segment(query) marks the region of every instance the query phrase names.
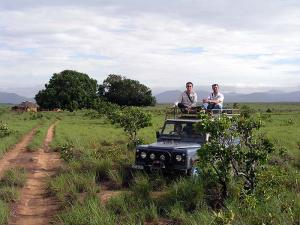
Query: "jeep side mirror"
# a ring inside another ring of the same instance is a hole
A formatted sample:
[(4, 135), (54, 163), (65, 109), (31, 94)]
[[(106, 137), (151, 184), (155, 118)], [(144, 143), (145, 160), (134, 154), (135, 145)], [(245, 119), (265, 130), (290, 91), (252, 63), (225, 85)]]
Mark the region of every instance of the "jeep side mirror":
[(160, 132), (158, 131), (156, 131), (156, 138), (159, 138), (160, 136)]

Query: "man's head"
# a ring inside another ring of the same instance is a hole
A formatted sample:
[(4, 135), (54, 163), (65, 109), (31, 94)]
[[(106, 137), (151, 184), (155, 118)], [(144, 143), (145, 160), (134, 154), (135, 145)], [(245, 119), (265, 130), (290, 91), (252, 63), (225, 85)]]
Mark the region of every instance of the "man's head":
[(212, 87), (213, 92), (216, 94), (219, 92), (219, 85), (217, 84), (213, 84)]
[(187, 82), (186, 85), (187, 92), (189, 92), (190, 93), (193, 89), (193, 83), (191, 82)]

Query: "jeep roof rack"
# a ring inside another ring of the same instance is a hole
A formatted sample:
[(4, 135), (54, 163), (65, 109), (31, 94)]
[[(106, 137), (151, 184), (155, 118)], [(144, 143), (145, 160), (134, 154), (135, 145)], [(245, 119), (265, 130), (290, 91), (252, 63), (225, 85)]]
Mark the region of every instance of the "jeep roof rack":
[(199, 113), (208, 113), (212, 115), (214, 117), (219, 117), (224, 114), (231, 117), (234, 116), (240, 116), (239, 109), (218, 109), (206, 110), (199, 107), (193, 108), (192, 110), (188, 111), (182, 110), (178, 107), (176, 106), (172, 106), (174, 107), (166, 108), (165, 120), (168, 119), (197, 119)]

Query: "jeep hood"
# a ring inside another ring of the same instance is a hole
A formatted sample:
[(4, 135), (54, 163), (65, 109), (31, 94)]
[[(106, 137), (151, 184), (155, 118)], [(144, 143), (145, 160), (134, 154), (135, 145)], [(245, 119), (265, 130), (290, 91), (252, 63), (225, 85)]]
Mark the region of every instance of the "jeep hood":
[(155, 149), (163, 149), (174, 150), (189, 149), (200, 148), (201, 146), (200, 144), (187, 142), (181, 142), (167, 141), (163, 141), (161, 142), (157, 142), (152, 144), (146, 145), (141, 145), (137, 147), (140, 149), (150, 149), (148, 150)]

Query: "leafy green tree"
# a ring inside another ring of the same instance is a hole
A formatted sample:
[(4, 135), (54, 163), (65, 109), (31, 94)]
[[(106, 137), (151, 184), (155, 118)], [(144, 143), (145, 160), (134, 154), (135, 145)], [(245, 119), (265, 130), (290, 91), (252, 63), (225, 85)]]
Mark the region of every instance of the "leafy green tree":
[(257, 173), (261, 164), (265, 164), (268, 158), (269, 154), (275, 151), (274, 145), (270, 141), (269, 139), (259, 134), (255, 134), (255, 131), (260, 129), (262, 125), (262, 120), (258, 117), (251, 117), (249, 118), (241, 117), (238, 121), (236, 128), (239, 134), (240, 142), (238, 146), (238, 150), (236, 158), (236, 164), (232, 164), (232, 168), (234, 169), (235, 173), (242, 176), (245, 180), (245, 189), (252, 193), (256, 185), (256, 179)]
[(244, 182), (244, 188), (248, 191), (252, 192), (255, 189), (257, 173), (263, 164), (267, 162), (268, 155), (274, 151), (274, 148), (271, 142), (266, 138), (255, 134), (262, 124), (259, 118), (240, 116), (242, 117), (230, 117), (223, 115), (219, 118), (212, 118), (206, 114), (201, 114), (200, 117), (201, 121), (196, 126), (199, 131), (209, 133), (209, 141), (203, 145), (201, 147), (198, 151), (199, 159), (199, 165), (204, 174), (210, 177), (214, 177), (217, 182), (221, 185), (221, 193), (224, 200), (228, 195), (228, 185), (233, 175), (241, 178)]
[(54, 73), (49, 82), (50, 83), (45, 85), (45, 89), (39, 91), (35, 98), (40, 107), (44, 109), (52, 109), (57, 108), (66, 109), (70, 111), (85, 108), (90, 108), (94, 99), (97, 98), (97, 81), (91, 78), (86, 74), (70, 70), (65, 70), (59, 73)]
[(105, 116), (109, 119), (113, 118), (115, 114), (116, 110), (120, 110), (120, 106), (113, 103), (108, 102), (98, 97), (99, 98), (94, 99), (94, 100), (92, 103), (92, 109), (96, 111), (98, 115), (96, 117), (100, 118), (101, 117)]
[(138, 81), (129, 79), (125, 77), (119, 75), (115, 75), (111, 74), (104, 80), (103, 84), (99, 86), (98, 93), (100, 97), (110, 102), (115, 103), (119, 105), (125, 106), (144, 106), (155, 105), (155, 99), (152, 95), (151, 89), (146, 86), (142, 84)]
[(234, 159), (236, 154), (237, 149), (235, 146), (235, 141), (237, 140), (238, 134), (236, 130), (232, 129), (233, 119), (223, 115), (218, 119), (213, 119), (207, 114), (200, 114), (201, 122), (196, 124), (197, 129), (201, 132), (209, 133), (209, 141), (205, 144), (198, 150), (199, 159), (199, 165), (202, 171), (211, 178), (216, 180), (220, 184), (222, 188), (221, 192), (223, 198), (226, 198), (228, 195), (228, 184), (230, 180), (231, 176), (231, 163)]
[(123, 128), (123, 129), (129, 137), (130, 141), (129, 145), (129, 148), (134, 146), (139, 143), (139, 140), (137, 136), (138, 130), (147, 127), (151, 125), (151, 114), (147, 112), (142, 111), (140, 108), (136, 107), (125, 107), (125, 108), (113, 111), (111, 114), (110, 119), (113, 124), (116, 124)]

